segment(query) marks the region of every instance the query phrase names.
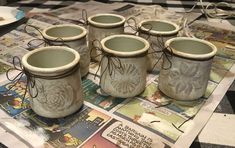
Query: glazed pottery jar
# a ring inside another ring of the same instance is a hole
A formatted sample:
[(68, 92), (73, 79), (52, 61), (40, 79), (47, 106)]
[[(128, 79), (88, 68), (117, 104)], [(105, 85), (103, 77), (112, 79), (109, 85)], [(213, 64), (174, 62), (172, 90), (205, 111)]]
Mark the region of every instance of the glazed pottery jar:
[(45, 40), (46, 39), (49, 43), (50, 44), (55, 45), (59, 45), (63, 44), (70, 47), (71, 48), (75, 49), (80, 55), (81, 56), (80, 61), (80, 65), (81, 69), (80, 69), (82, 78), (83, 77), (87, 74), (89, 70), (90, 58), (90, 53), (88, 49), (87, 42), (86, 38), (87, 32), (85, 28), (77, 25), (68, 24), (64, 24), (62, 25), (58, 25), (52, 26), (43, 30), (42, 34)]
[(207, 41), (199, 39), (194, 38), (182, 37), (177, 37), (166, 41), (165, 45), (167, 50), (168, 54), (164, 56), (163, 62), (163, 66), (166, 69), (161, 69), (159, 77), (159, 89), (165, 94), (173, 99), (186, 101), (190, 100), (194, 100), (198, 99), (203, 96), (206, 90), (209, 78), (212, 60), (216, 53), (217, 49), (214, 45)]
[(30, 105), (34, 112), (41, 116), (51, 118), (58, 118), (66, 116), (71, 114), (75, 112), (82, 106), (83, 102), (83, 93), (81, 83), (80, 69), (79, 65), (80, 57), (79, 53), (72, 49), (67, 47), (61, 46), (49, 46), (36, 49), (24, 55), (22, 59), (22, 63), (25, 73), (27, 77), (28, 83), (33, 83), (36, 85), (33, 87), (28, 85), (30, 92), (31, 96), (35, 96), (30, 101)]
[(103, 52), (103, 57), (101, 61), (101, 77), (100, 84), (103, 91), (109, 95), (122, 98), (133, 97), (141, 93), (145, 89), (146, 81), (147, 70), (146, 63), (146, 58), (147, 52), (149, 48), (149, 43), (144, 39), (140, 37), (131, 35), (111, 35), (101, 40), (101, 44)]
[(88, 34), (89, 43), (88, 48), (89, 46), (89, 50), (91, 50), (91, 59), (96, 61), (100, 61), (100, 56), (97, 56), (100, 54), (99, 51), (95, 50), (94, 46), (93, 45), (93, 41), (96, 40), (100, 41), (105, 37), (110, 36), (108, 35), (120, 34), (124, 33), (124, 27), (125, 19), (122, 15), (103, 13), (105, 14), (98, 14), (88, 17), (88, 21), (89, 27), (88, 25), (89, 31), (89, 36)]
[(152, 71), (153, 69), (160, 70), (159, 64), (160, 66), (162, 62), (162, 61), (157, 65), (155, 67), (156, 62), (157, 62), (161, 55), (161, 52), (158, 52), (154, 53), (154, 51), (160, 51), (162, 50), (161, 47), (164, 46), (165, 41), (176, 36), (179, 30), (180, 29), (178, 25), (172, 22), (164, 20), (152, 19), (150, 20), (145, 20), (139, 23), (139, 36), (143, 37), (144, 38), (148, 38), (148, 42), (149, 40), (151, 47), (150, 45), (149, 53), (151, 53), (152, 54), (148, 54), (148, 71)]

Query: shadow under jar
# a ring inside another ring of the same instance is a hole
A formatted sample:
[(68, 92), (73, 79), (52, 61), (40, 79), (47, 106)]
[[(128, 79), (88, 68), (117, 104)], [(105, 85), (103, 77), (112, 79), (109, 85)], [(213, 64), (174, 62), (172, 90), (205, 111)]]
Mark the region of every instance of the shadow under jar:
[(163, 93), (172, 98), (178, 100), (187, 101), (194, 100), (198, 99), (203, 96), (206, 90), (209, 78), (211, 67), (212, 61), (217, 51), (217, 49), (214, 45), (207, 41), (199, 39), (194, 38), (182, 37), (177, 37), (166, 41), (165, 46), (166, 46), (167, 54), (163, 60), (163, 67), (166, 69), (161, 69), (159, 77), (159, 88)]
[(112, 35), (101, 40), (101, 42), (103, 53), (103, 57), (101, 61), (101, 76), (100, 85), (102, 90), (109, 95), (122, 98), (133, 97), (141, 93), (145, 89), (147, 72), (146, 61), (147, 52), (149, 48), (149, 43), (143, 38), (131, 35)]
[(43, 33), (43, 36), (50, 44), (55, 45), (64, 45), (74, 49), (75, 50), (80, 54), (81, 58), (80, 58), (81, 76), (83, 77), (87, 74), (89, 70), (90, 58), (90, 53), (88, 47), (86, 38), (87, 32), (87, 30), (83, 27), (77, 25), (67, 24), (63, 24), (61, 25), (57, 25), (49, 27), (43, 30), (42, 35)]
[(172, 22), (164, 20), (152, 19), (149, 20), (145, 20), (139, 23), (140, 33), (139, 31), (139, 36), (147, 39), (147, 37), (150, 44), (150, 46), (149, 53), (152, 53), (150, 54), (148, 54), (147, 63), (148, 68), (146, 69), (150, 72), (153, 70), (158, 70), (158, 72), (161, 68), (160, 66), (162, 62), (161, 58), (160, 61), (157, 65), (155, 65), (156, 63), (159, 59), (162, 53), (158, 51), (164, 50), (161, 48), (163, 47), (164, 49), (164, 44), (166, 40), (170, 39), (176, 36), (179, 30), (179, 26), (176, 24)]
[(28, 81), (35, 82), (34, 88), (29, 85), (30, 94), (35, 97), (31, 98), (30, 103), (32, 110), (39, 115), (44, 117), (53, 118), (59, 118), (64, 117), (71, 114), (75, 112), (82, 106), (83, 102), (83, 93), (81, 83), (80, 69), (79, 65), (80, 55), (74, 50), (70, 48), (61, 46), (50, 46), (36, 49), (30, 52), (23, 56), (22, 61), (23, 67), (27, 75)]
[(88, 21), (89, 27), (88, 25), (89, 31), (88, 37), (89, 43), (89, 45), (88, 46), (91, 51), (91, 59), (95, 61), (100, 61), (100, 56), (98, 56), (100, 53), (100, 51), (97, 51), (92, 44), (94, 40), (96, 40), (100, 41), (104, 38), (110, 35), (121, 34), (125, 33), (124, 32), (124, 27), (125, 19), (123, 16), (115, 14), (103, 13), (94, 15), (88, 17)]

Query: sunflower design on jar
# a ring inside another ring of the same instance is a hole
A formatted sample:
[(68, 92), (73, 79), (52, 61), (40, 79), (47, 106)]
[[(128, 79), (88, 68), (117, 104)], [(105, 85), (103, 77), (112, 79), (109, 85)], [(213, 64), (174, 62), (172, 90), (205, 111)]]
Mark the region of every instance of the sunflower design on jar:
[(138, 70), (134, 64), (122, 64), (122, 68), (118, 69), (115, 69), (115, 71), (111, 76), (111, 84), (113, 88), (115, 88), (116, 91), (120, 93), (125, 94), (132, 92), (138, 86), (140, 82), (140, 74)]

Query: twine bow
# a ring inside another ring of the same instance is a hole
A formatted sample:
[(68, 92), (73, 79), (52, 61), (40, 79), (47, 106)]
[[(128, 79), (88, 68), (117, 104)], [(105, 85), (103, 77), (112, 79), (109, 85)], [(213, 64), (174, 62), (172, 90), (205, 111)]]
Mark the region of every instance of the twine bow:
[[(27, 46), (31, 49), (39, 47), (42, 45), (45, 47), (46, 46), (63, 46), (70, 47), (69, 45), (65, 44), (65, 41), (60, 37), (59, 37), (52, 41), (45, 38), (40, 30), (36, 27), (32, 25), (26, 24), (25, 28), (24, 26), (24, 31), (29, 34), (30, 34), (30, 33), (27, 28), (30, 27), (36, 30), (40, 34), (42, 38), (35, 37), (35, 39), (30, 40), (27, 44)], [(60, 44), (56, 44), (52, 42), (57, 42)], [(63, 43), (60, 43), (61, 42)]]
[[(148, 54), (151, 54), (162, 53), (155, 63), (152, 69), (156, 68), (155, 67), (163, 57), (164, 55), (169, 63), (170, 63), (168, 67), (164, 67), (163, 63), (162, 65), (162, 69), (166, 70), (171, 68), (172, 64), (170, 60), (170, 57), (171, 59), (173, 53), (171, 48), (170, 47), (170, 52), (168, 52), (167, 47), (166, 48), (164, 44), (163, 37), (161, 36), (157, 36), (157, 43), (154, 43), (150, 41), (151, 37), (151, 33), (150, 33), (153, 27), (151, 24), (146, 23), (140, 26), (138, 26), (135, 18), (131, 17), (127, 20), (127, 24), (126, 28), (129, 27), (136, 32), (133, 33), (136, 35), (141, 32), (142, 32), (148, 35), (146, 36), (148, 37), (144, 38), (150, 42), (150, 48), (152, 48), (153, 52), (149, 52)], [(141, 28), (144, 27), (149, 29), (147, 30), (145, 30)], [(134, 25), (131, 25), (131, 21), (133, 22)], [(155, 48), (156, 46), (157, 48), (157, 49)]]
[(87, 11), (84, 9), (82, 9), (82, 17), (78, 20), (79, 24), (81, 24), (85, 26), (89, 25), (88, 24), (88, 18)]
[[(145, 32), (148, 36), (144, 39), (148, 40), (149, 39), (151, 35), (150, 32), (152, 29), (152, 25), (147, 23), (143, 25), (139, 26), (138, 26), (135, 18), (131, 17), (125, 22), (127, 22), (127, 26), (124, 27), (126, 28), (130, 28), (134, 31), (133, 35), (136, 35), (140, 32)], [(144, 31), (144, 29), (142, 29), (142, 27), (149, 28), (147, 31)], [(130, 32), (129, 34), (131, 34)], [(132, 22), (134, 23), (131, 23)], [(134, 25), (131, 25), (132, 24)]]
[[(6, 75), (7, 79), (14, 84), (9, 88), (8, 87), (8, 91), (9, 91), (18, 84), (20, 80), (24, 79), (24, 74), (26, 77), (26, 84), (23, 96), (22, 103), (22, 105), (26, 96), (27, 92), (29, 92), (30, 97), (34, 98), (37, 97), (38, 93), (38, 89), (37, 89), (34, 76), (28, 72), (28, 71), (23, 68), (20, 58), (16, 56), (14, 56), (13, 59), (13, 65), (14, 67), (7, 70)], [(9, 72), (13, 70), (16, 70), (20, 72), (13, 78), (10, 78), (9, 73)], [(31, 89), (34, 88), (35, 88), (35, 92), (37, 93), (33, 94)]]
[[(92, 41), (92, 45), (95, 51), (96, 50), (100, 51), (100, 54), (96, 55), (95, 58), (101, 56), (102, 56), (97, 70), (95, 74), (95, 78), (99, 75), (97, 74), (100, 69), (101, 65), (103, 62), (106, 57), (107, 59), (107, 64), (104, 69), (102, 73), (100, 75), (100, 79), (101, 79), (104, 73), (108, 70), (109, 75), (111, 76), (115, 70), (115, 69), (119, 69), (123, 71), (124, 69), (122, 65), (121, 60), (116, 56), (112, 54), (106, 52), (102, 49), (100, 44), (99, 40), (95, 39), (97, 40)], [(96, 42), (100, 45), (100, 46), (97, 46)]]
[[(155, 43), (151, 43), (150, 46), (153, 50), (154, 51), (147, 54), (150, 54), (161, 53), (160, 57), (157, 60), (154, 65), (152, 69), (156, 68), (155, 67), (164, 56), (165, 56), (166, 60), (168, 61), (169, 65), (168, 67), (164, 67), (164, 64), (162, 64), (161, 68), (165, 70), (167, 70), (171, 68), (172, 67), (172, 63), (170, 59), (171, 57), (172, 59), (173, 53), (172, 48), (168, 47), (165, 47), (163, 38), (162, 36), (158, 36), (157, 39), (157, 44)], [(170, 51), (168, 50), (169, 48), (170, 50)], [(156, 47), (158, 48), (155, 48)]]

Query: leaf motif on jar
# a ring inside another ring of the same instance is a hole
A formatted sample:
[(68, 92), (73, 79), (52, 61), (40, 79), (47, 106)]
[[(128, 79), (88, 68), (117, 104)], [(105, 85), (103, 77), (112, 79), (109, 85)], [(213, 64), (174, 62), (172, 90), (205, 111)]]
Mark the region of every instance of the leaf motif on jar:
[(64, 81), (54, 80), (52, 80), (48, 82), (48, 80), (41, 82), (41, 87), (38, 87), (38, 94), (37, 101), (41, 103), (43, 108), (48, 111), (62, 111), (66, 109), (72, 105), (73, 104), (75, 100), (73, 99), (74, 97), (73, 90), (72, 86), (68, 83)]
[(116, 91), (123, 94), (131, 93), (132, 91), (136, 89), (136, 88), (139, 84), (140, 80), (140, 74), (138, 70), (134, 64), (122, 64), (123, 69), (115, 69), (114, 73), (111, 76), (111, 84), (113, 88), (115, 88)]
[(169, 80), (168, 84), (176, 89), (176, 93), (186, 92), (185, 93), (189, 94), (195, 89), (200, 89), (202, 88), (202, 84), (204, 80), (202, 73), (198, 70), (199, 68), (199, 64), (195, 64), (191, 63), (182, 62), (179, 69), (173, 68), (170, 71), (169, 76)]

